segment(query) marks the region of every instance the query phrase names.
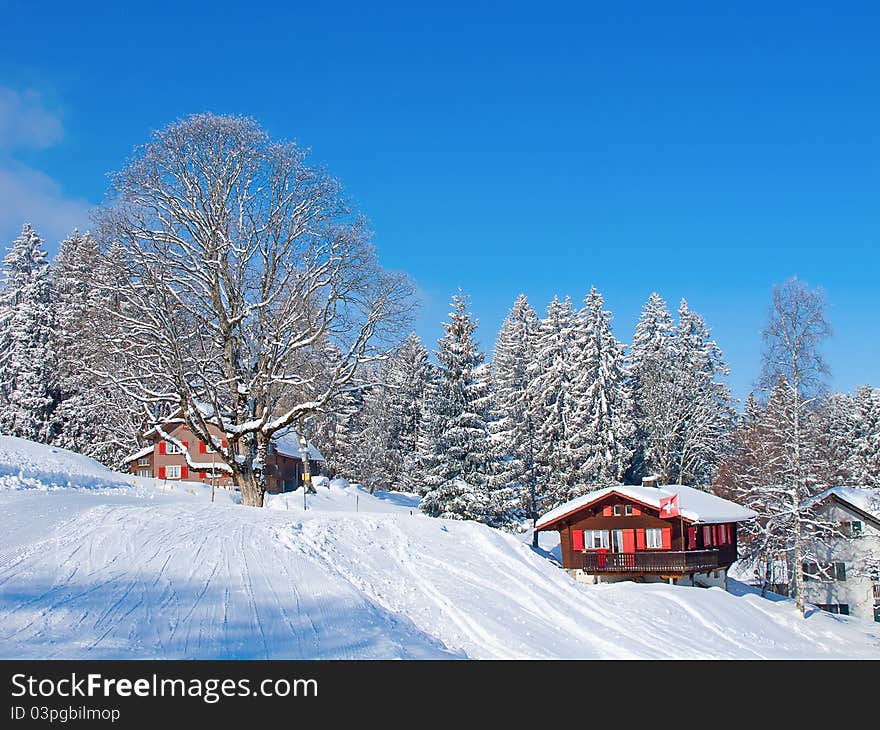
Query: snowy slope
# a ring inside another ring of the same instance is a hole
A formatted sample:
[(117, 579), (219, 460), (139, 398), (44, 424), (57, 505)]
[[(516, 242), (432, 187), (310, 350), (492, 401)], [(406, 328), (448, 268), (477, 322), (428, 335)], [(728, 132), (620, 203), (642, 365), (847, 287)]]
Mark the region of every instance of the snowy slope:
[[(147, 479), (142, 483), (66, 453), (0, 436), (0, 520), (0, 657), (165, 658), (294, 658), (797, 657), (880, 657), (880, 625), (815, 611), (803, 620), (790, 601), (769, 601), (753, 595), (735, 596), (716, 589), (624, 584), (597, 586), (577, 585), (547, 559), (516, 538), (477, 524), (427, 518), (414, 509), (414, 498), (402, 494), (379, 499), (354, 486), (321, 487), (302, 510), (302, 492), (272, 498), (268, 509), (245, 508), (224, 500), (211, 504), (209, 493), (181, 488), (164, 493)], [(23, 488), (37, 483), (41, 475), (52, 475), (53, 488)], [(89, 479), (108, 488), (86, 489)]]

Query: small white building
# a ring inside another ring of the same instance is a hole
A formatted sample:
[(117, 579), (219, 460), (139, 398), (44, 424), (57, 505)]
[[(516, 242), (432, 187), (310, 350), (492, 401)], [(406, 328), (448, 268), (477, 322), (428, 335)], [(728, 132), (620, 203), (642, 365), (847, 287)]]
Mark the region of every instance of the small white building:
[(832, 538), (827, 546), (816, 548), (817, 559), (823, 560), (822, 569), (808, 564), (804, 566), (805, 575), (828, 575), (828, 580), (805, 579), (805, 600), (821, 609), (835, 613), (851, 615), (880, 622), (880, 489), (838, 486), (827, 489), (812, 500), (813, 510), (826, 521), (838, 524), (843, 536)]

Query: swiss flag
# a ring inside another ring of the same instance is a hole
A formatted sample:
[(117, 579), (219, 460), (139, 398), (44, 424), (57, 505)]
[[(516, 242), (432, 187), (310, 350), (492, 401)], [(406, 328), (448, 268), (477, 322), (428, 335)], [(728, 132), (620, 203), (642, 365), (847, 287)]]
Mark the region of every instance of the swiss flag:
[(662, 518), (668, 518), (675, 517), (680, 515), (678, 493), (671, 496), (660, 499), (660, 505), (659, 516)]

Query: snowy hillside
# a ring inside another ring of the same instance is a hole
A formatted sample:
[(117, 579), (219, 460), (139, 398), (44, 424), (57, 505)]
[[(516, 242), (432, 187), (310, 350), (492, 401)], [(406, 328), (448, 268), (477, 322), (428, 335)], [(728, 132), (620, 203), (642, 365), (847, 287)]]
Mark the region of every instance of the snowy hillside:
[(445, 658), (880, 657), (880, 625), (816, 611), (803, 620), (790, 601), (772, 602), (753, 595), (734, 596), (717, 589), (625, 584), (580, 586), (522, 540), (474, 523), (439, 520), (420, 515), (410, 495), (387, 495), (381, 500), (354, 486), (324, 486), (303, 505), (301, 492), (271, 498), (267, 510), (234, 505), (225, 492), (212, 504), (209, 490), (185, 484), (164, 492), (152, 481), (116, 474), (81, 456), (0, 436), (0, 658)]

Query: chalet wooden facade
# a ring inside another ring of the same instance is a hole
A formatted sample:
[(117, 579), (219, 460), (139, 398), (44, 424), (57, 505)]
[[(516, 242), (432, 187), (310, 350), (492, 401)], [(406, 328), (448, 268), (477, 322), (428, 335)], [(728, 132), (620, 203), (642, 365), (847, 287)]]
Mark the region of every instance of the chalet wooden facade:
[[(149, 444), (126, 459), (132, 474), (167, 481), (199, 481), (229, 488), (233, 485), (231, 477), (222, 467), (223, 462), (211, 445), (200, 440), (190, 431), (181, 418), (172, 418), (162, 424), (161, 431), (154, 426), (142, 435)], [(304, 471), (299, 444), (295, 433), (288, 431), (279, 434), (272, 440), (266, 462), (267, 491), (274, 493), (291, 491), (301, 486)], [(315, 447), (308, 444), (310, 475), (320, 475), (325, 460)], [(226, 434), (218, 427), (211, 425), (210, 431), (216, 442), (225, 448), (227, 444)]]
[(545, 515), (537, 522), (536, 529), (540, 531), (559, 531), (563, 567), (576, 579), (586, 582), (624, 580), (677, 582), (692, 585), (725, 585), (727, 568), (737, 559), (737, 523), (755, 517), (754, 512), (729, 501), (687, 486), (670, 485), (662, 487), (644, 486), (623, 486), (601, 489), (564, 504)]

